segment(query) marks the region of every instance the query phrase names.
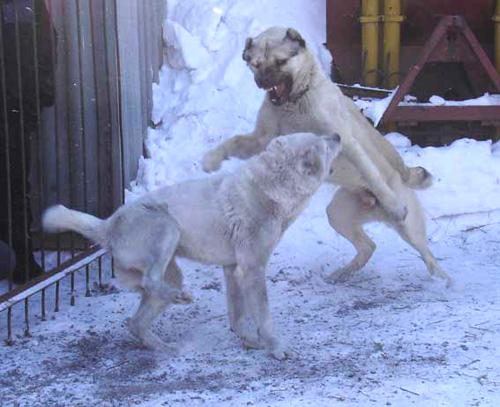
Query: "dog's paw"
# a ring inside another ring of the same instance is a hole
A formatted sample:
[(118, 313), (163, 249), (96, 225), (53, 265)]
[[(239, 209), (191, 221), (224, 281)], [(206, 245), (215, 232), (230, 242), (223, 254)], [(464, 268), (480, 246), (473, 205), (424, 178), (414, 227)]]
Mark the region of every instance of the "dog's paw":
[(343, 268), (341, 268), (337, 270), (328, 275), (329, 276), (324, 277), (325, 282), (332, 284), (337, 284), (346, 282), (351, 279), (355, 271)]
[(193, 297), (190, 293), (183, 291), (181, 291), (173, 295), (172, 302), (176, 304), (189, 304), (193, 302)]
[(439, 265), (436, 265), (429, 270), (431, 276), (433, 277), (437, 277), (445, 281), (446, 283), (446, 288), (450, 289), (451, 288), (453, 287), (455, 283), (453, 279), (449, 276), (447, 272), (442, 269)]
[(456, 287), (456, 283), (447, 273), (443, 273), (443, 275), (438, 275), (438, 277), (439, 277), (445, 281), (445, 285), (446, 289), (454, 289), (458, 287)]
[(155, 352), (163, 353), (178, 354), (180, 350), (176, 344), (168, 343), (159, 338), (157, 335), (149, 331), (142, 331), (137, 321), (132, 318), (127, 318), (125, 322), (132, 337), (141, 343), (145, 347)]
[(162, 340), (152, 333), (151, 336), (147, 338), (145, 338), (141, 341), (144, 346), (150, 350), (157, 353), (172, 355), (180, 355), (180, 350), (176, 343), (168, 343)]
[(177, 301), (182, 299), (186, 294), (182, 291), (169, 285), (169, 284), (162, 281), (159, 282), (151, 280), (149, 277), (145, 277), (143, 282), (143, 286), (146, 292), (147, 292), (154, 297), (164, 300), (164, 301), (176, 303)]
[(295, 351), (288, 349), (280, 347), (276, 348), (269, 351), (269, 354), (275, 359), (281, 361), (287, 359), (295, 359), (299, 356), (298, 355)]
[(220, 169), (222, 161), (224, 160), (224, 156), (216, 149), (212, 150), (205, 154), (202, 161), (202, 167), (204, 171), (208, 173), (216, 171)]
[(255, 339), (244, 336), (241, 336), (242, 344), (245, 349), (250, 350), (260, 350), (265, 348), (263, 344), (260, 343), (258, 339)]
[(125, 325), (130, 333), (135, 339), (139, 339), (140, 341), (140, 330), (136, 320), (132, 318), (127, 318), (125, 321)]

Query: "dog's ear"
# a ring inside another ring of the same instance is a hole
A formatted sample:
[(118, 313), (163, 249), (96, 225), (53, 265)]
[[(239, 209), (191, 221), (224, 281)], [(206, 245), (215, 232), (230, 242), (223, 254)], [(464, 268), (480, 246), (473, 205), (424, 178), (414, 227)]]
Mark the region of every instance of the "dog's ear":
[(300, 47), (305, 48), (306, 44), (305, 40), (303, 38), (300, 33), (296, 30), (292, 28), (288, 28), (286, 35), (286, 39), (287, 38), (290, 40), (297, 42), (300, 46)]
[(247, 62), (250, 60), (250, 56), (248, 52), (252, 47), (253, 45), (253, 39), (249, 37), (249, 38), (246, 39), (245, 46), (244, 51), (243, 49), (242, 59)]

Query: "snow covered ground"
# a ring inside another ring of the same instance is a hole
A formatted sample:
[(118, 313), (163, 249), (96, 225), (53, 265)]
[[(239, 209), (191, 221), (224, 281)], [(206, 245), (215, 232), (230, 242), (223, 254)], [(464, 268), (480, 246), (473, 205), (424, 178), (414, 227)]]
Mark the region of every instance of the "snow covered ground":
[[(423, 165), (435, 175), (435, 186), (419, 194), (428, 217), (430, 246), (457, 284), (454, 290), (445, 290), (443, 282), (430, 280), (421, 259), (393, 232), (380, 224), (369, 225), (368, 231), (379, 246), (371, 262), (347, 284), (327, 285), (322, 277), (349, 261), (354, 252), (348, 243), (329, 228), (324, 211), (335, 189), (330, 184), (322, 187), (305, 212), (287, 232), (272, 257), (268, 269), (268, 287), (273, 317), (283, 340), (299, 354), (295, 360), (274, 361), (261, 351), (245, 351), (227, 326), (222, 270), (181, 260), (187, 287), (196, 299), (192, 305), (171, 307), (154, 327), (163, 338), (182, 344), (181, 355), (157, 355), (141, 348), (129, 336), (122, 322), (137, 307), (138, 295), (109, 288), (94, 288), (92, 298), (84, 297), (84, 276), (77, 277), (77, 305), (69, 307), (68, 281), (61, 291), (65, 305), (59, 313), (48, 312), (48, 322), (40, 322), (38, 305), (33, 301), (31, 339), (22, 338), (22, 307), (15, 311), (17, 341), (13, 347), (0, 346), (0, 405), (153, 406), (209, 405), (214, 406), (416, 406), (500, 406), (500, 209), (500, 144), (463, 139), (443, 148), (412, 147), (405, 136), (395, 133), (387, 136), (410, 165)], [(304, 35), (326, 68), (330, 61), (322, 46), (325, 35), (325, 13), (323, 0), (168, 0), (165, 34), (168, 47), (160, 84), (154, 87), (156, 129), (150, 129), (147, 142), (149, 157), (141, 161), (138, 179), (128, 197), (184, 179), (205, 176), (198, 163), (204, 152), (228, 136), (251, 130), (263, 95), (256, 87), (240, 56), (245, 38), (275, 24), (296, 26)], [(235, 160), (224, 164), (223, 171), (234, 170), (240, 163)], [(5, 336), (5, 320), (0, 320), (0, 335)]]
[[(422, 262), (394, 233), (379, 224), (368, 229), (379, 246), (374, 258), (351, 282), (341, 285), (328, 285), (321, 277), (349, 259), (353, 252), (348, 244), (329, 229), (323, 211), (333, 189), (325, 185), (304, 215), (293, 225), (272, 257), (268, 270), (268, 286), (272, 311), (281, 337), (299, 354), (297, 359), (277, 362), (261, 351), (246, 351), (228, 328), (222, 273), (220, 269), (183, 261), (187, 286), (196, 298), (192, 305), (171, 307), (159, 320), (154, 329), (165, 339), (182, 343), (181, 355), (156, 355), (137, 346), (127, 333), (122, 321), (136, 308), (138, 297), (133, 293), (94, 290), (92, 298), (84, 297), (80, 286), (75, 307), (69, 307), (69, 288), (62, 290), (65, 305), (59, 313), (49, 312), (47, 322), (39, 323), (39, 308), (33, 310), (32, 338), (26, 340), (21, 336), (22, 326), (15, 332), (20, 336), (13, 347), (0, 346), (0, 398), (2, 405), (43, 406), (53, 405), (84, 406), (162, 405), (171, 406), (198, 405), (221, 406), (380, 406), (498, 406), (500, 402), (500, 296), (498, 288), (500, 284), (498, 248), (500, 244), (500, 212), (441, 219), (430, 222), (431, 245), (443, 266), (459, 282), (460, 290), (445, 290), (442, 282), (429, 280)], [(22, 324), (22, 313), (20, 309), (17, 316)], [(82, 287), (84, 278), (77, 278)]]

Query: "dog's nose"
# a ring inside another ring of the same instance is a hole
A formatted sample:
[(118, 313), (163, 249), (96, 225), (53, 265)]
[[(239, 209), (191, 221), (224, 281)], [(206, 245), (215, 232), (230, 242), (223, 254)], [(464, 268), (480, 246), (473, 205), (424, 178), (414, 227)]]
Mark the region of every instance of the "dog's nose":
[(254, 78), (256, 85), (260, 88), (264, 88), (264, 84), (262, 79), (260, 75), (256, 74)]
[(276, 85), (276, 79), (275, 75), (272, 70), (268, 67), (267, 68), (261, 69), (255, 74), (255, 81), (258, 87), (262, 88), (263, 89), (267, 89), (275, 85)]
[(262, 89), (267, 89), (271, 87), (273, 85), (272, 84), (268, 77), (261, 74), (259, 74), (255, 76), (255, 81), (258, 87)]

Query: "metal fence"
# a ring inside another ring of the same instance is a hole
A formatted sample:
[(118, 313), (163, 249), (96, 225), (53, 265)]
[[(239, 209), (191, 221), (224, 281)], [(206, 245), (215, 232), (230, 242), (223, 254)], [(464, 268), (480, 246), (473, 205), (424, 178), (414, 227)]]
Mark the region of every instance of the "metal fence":
[[(41, 215), (46, 207), (58, 202), (103, 217), (108, 216), (123, 200), (124, 187), (135, 178), (138, 158), (143, 153), (143, 142), (151, 111), (151, 82), (155, 80), (162, 60), (162, 38), (163, 0), (3, 0), (0, 4), (0, 241), (6, 276), (0, 276), (0, 317), (5, 314), (6, 340), (12, 344), (16, 315), (23, 320), (25, 335), (29, 335), (30, 316), (35, 306), (43, 320), (46, 316), (49, 300), (53, 310), (58, 312), (62, 298), (61, 290), (68, 290), (70, 305), (75, 303), (79, 275), (85, 295), (91, 295), (91, 279), (97, 278), (99, 287), (107, 277), (112, 277), (111, 264), (105, 253), (74, 234), (55, 236), (45, 235), (40, 228)], [(16, 260), (16, 268), (10, 267), (9, 260)]]

